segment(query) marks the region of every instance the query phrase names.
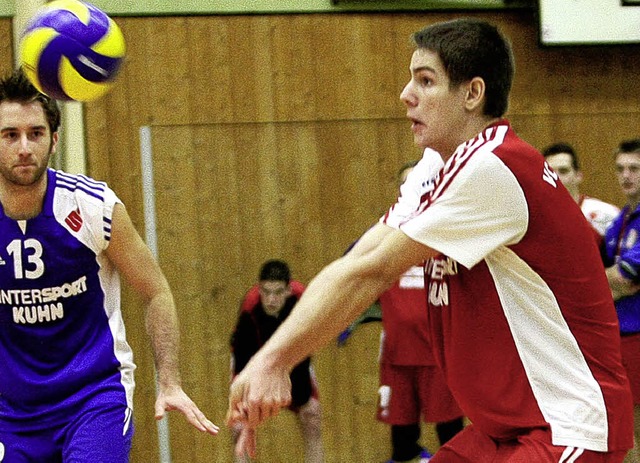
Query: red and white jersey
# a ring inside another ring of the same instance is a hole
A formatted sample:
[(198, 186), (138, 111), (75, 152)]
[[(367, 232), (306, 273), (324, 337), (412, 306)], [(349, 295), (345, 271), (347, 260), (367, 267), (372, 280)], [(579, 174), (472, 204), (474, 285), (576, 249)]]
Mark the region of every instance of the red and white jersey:
[(427, 320), (426, 294), (424, 288), (424, 273), (422, 267), (414, 266), (404, 273), (396, 283), (379, 297), (382, 314), (383, 330), (381, 340), (381, 353), (380, 362), (409, 366), (420, 366), (435, 365), (429, 338), (429, 332)]
[(441, 155), (437, 152), (428, 148), (424, 150), (423, 156), (413, 169), (409, 173), (405, 181), (400, 188), (400, 196), (396, 204), (393, 205), (390, 210), (381, 220), (388, 225), (397, 228), (404, 219), (414, 213), (419, 206), (421, 198), (432, 189), (437, 175), (444, 165)]
[[(408, 236), (441, 253), (424, 264), (428, 316), (435, 359), (442, 368), (450, 388), (463, 411), (477, 427), (495, 438), (511, 438), (530, 428), (549, 428), (555, 445), (579, 447), (596, 451), (622, 450), (632, 447), (632, 403), (628, 381), (621, 362), (617, 319), (604, 270), (593, 235), (579, 208), (539, 152), (518, 138), (506, 121), (500, 121), (459, 147), (436, 178), (430, 192), (423, 194), (412, 214), (397, 218), (393, 213), (403, 208), (392, 208), (384, 220), (388, 224), (397, 224)], [(418, 177), (408, 177), (413, 182), (419, 182)]]
[(581, 195), (578, 203), (584, 215), (595, 230), (596, 229), (601, 236), (604, 236), (606, 230), (614, 219), (619, 215), (620, 211), (618, 207), (595, 198), (590, 197), (585, 195)]

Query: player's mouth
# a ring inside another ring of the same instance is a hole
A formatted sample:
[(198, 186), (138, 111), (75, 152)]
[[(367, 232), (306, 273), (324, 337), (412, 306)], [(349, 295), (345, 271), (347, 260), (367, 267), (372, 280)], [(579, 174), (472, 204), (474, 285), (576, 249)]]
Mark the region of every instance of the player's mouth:
[(422, 122), (417, 119), (409, 117), (409, 119), (411, 123), (411, 127), (412, 131), (416, 131), (423, 125)]
[(36, 164), (32, 163), (19, 163), (14, 166), (15, 169), (21, 170), (32, 169), (37, 167)]

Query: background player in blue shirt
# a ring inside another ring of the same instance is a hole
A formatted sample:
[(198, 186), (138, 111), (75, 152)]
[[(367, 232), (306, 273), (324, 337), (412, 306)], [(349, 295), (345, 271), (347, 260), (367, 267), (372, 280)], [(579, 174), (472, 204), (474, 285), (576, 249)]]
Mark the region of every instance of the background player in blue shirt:
[(50, 462), (127, 463), (133, 431), (131, 422), (134, 365), (131, 350), (126, 340), (120, 304), (120, 274), (124, 277), (146, 302), (146, 318), (158, 374), (158, 395), (155, 408), (157, 418), (161, 418), (167, 410), (179, 410), (196, 429), (214, 434), (218, 431), (182, 389), (178, 365), (179, 334), (173, 297), (166, 279), (148, 248), (135, 229), (122, 203), (106, 184), (81, 175), (72, 175), (48, 168), (48, 163), (57, 146), (60, 113), (55, 101), (37, 91), (19, 70), (0, 82), (0, 366), (0, 461), (15, 463)]

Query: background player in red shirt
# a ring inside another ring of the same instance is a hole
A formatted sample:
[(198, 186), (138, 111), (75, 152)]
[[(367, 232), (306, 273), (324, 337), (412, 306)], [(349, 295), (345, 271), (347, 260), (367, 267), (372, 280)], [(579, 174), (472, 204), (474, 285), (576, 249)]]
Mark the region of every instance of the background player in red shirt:
[[(519, 138), (504, 118), (515, 69), (511, 47), (495, 26), (477, 18), (467, 18), (432, 24), (412, 35), (416, 46), (409, 69), (412, 76), (399, 97), (405, 104), (416, 144), (440, 153), (446, 165), (436, 176), (410, 175), (406, 182), (415, 187), (414, 212), (403, 214), (404, 193), (379, 224), (368, 230), (349, 253), (325, 267), (310, 283), (296, 309), (231, 384), (228, 422), (255, 427), (290, 402), (288, 372), (300, 360), (329, 342), (413, 265), (424, 263), (430, 333), (435, 357), (458, 404), (472, 423), (436, 452), (431, 463), (559, 463), (621, 463), (633, 443), (633, 408), (630, 387), (621, 359), (617, 317), (593, 232), (573, 198), (537, 150)], [(247, 439), (238, 442), (238, 449), (255, 450), (255, 442)]]
[[(232, 376), (237, 375), (245, 366), (250, 359), (271, 336), (280, 325), (289, 315), (304, 291), (304, 285), (298, 281), (292, 280), (288, 264), (280, 260), (268, 260), (261, 266), (259, 277), (259, 282), (248, 291), (243, 299), (237, 324), (231, 339), (232, 357)], [(289, 409), (296, 414), (301, 427), (305, 448), (305, 458), (307, 463), (324, 463), (321, 433), (321, 407), (318, 399), (317, 384), (311, 366), (311, 360), (308, 356), (292, 369), (290, 376), (292, 400)], [(252, 432), (239, 424), (234, 430), (234, 440), (243, 432)], [(236, 456), (236, 462), (247, 462), (246, 455)]]
[[(432, 455), (419, 444), (421, 432), (420, 422), (434, 423), (440, 445), (444, 445), (464, 427), (463, 414), (448, 388), (442, 372), (437, 366), (431, 350), (426, 314), (426, 297), (422, 267), (413, 266), (390, 288), (381, 295), (376, 303), (358, 321), (374, 321), (376, 313), (381, 315), (376, 318), (383, 322), (380, 349), (380, 379), (378, 419), (391, 426), (392, 458), (387, 463), (401, 462), (419, 459), (420, 463), (427, 463)], [(417, 159), (402, 166), (398, 173), (399, 185), (403, 184), (409, 174), (418, 163)], [(343, 343), (356, 327), (356, 322), (341, 334), (339, 345)], [(441, 158), (437, 154), (433, 160), (436, 173), (442, 165)]]

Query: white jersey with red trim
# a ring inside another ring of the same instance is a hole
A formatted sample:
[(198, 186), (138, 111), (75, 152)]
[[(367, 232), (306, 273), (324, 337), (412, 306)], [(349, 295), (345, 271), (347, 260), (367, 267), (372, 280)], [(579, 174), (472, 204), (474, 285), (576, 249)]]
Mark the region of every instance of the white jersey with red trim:
[(578, 203), (584, 215), (596, 231), (603, 237), (611, 222), (619, 215), (620, 211), (618, 207), (595, 198), (590, 197), (582, 194)]
[(441, 155), (437, 152), (428, 148), (424, 150), (423, 156), (410, 172), (409, 172), (405, 181), (400, 188), (400, 196), (396, 204), (392, 205), (390, 211), (380, 220), (397, 229), (401, 222), (414, 213), (419, 206), (422, 198), (426, 194), (433, 188), (436, 176), (444, 165)]
[[(419, 204), (410, 215), (396, 204), (382, 220), (400, 229), (412, 238), (442, 253), (425, 263), (425, 282), (428, 293), (428, 315), (434, 354), (458, 403), (476, 427), (496, 438), (511, 438), (530, 428), (550, 428), (554, 445), (573, 446), (598, 451), (626, 449), (632, 445), (632, 405), (628, 382), (621, 363), (617, 320), (604, 270), (593, 235), (579, 208), (539, 152), (518, 138), (505, 120), (498, 122), (459, 147), (434, 180), (431, 190), (412, 200), (404, 199), (404, 204)], [(402, 191), (420, 191), (421, 179), (409, 176), (415, 187)]]

